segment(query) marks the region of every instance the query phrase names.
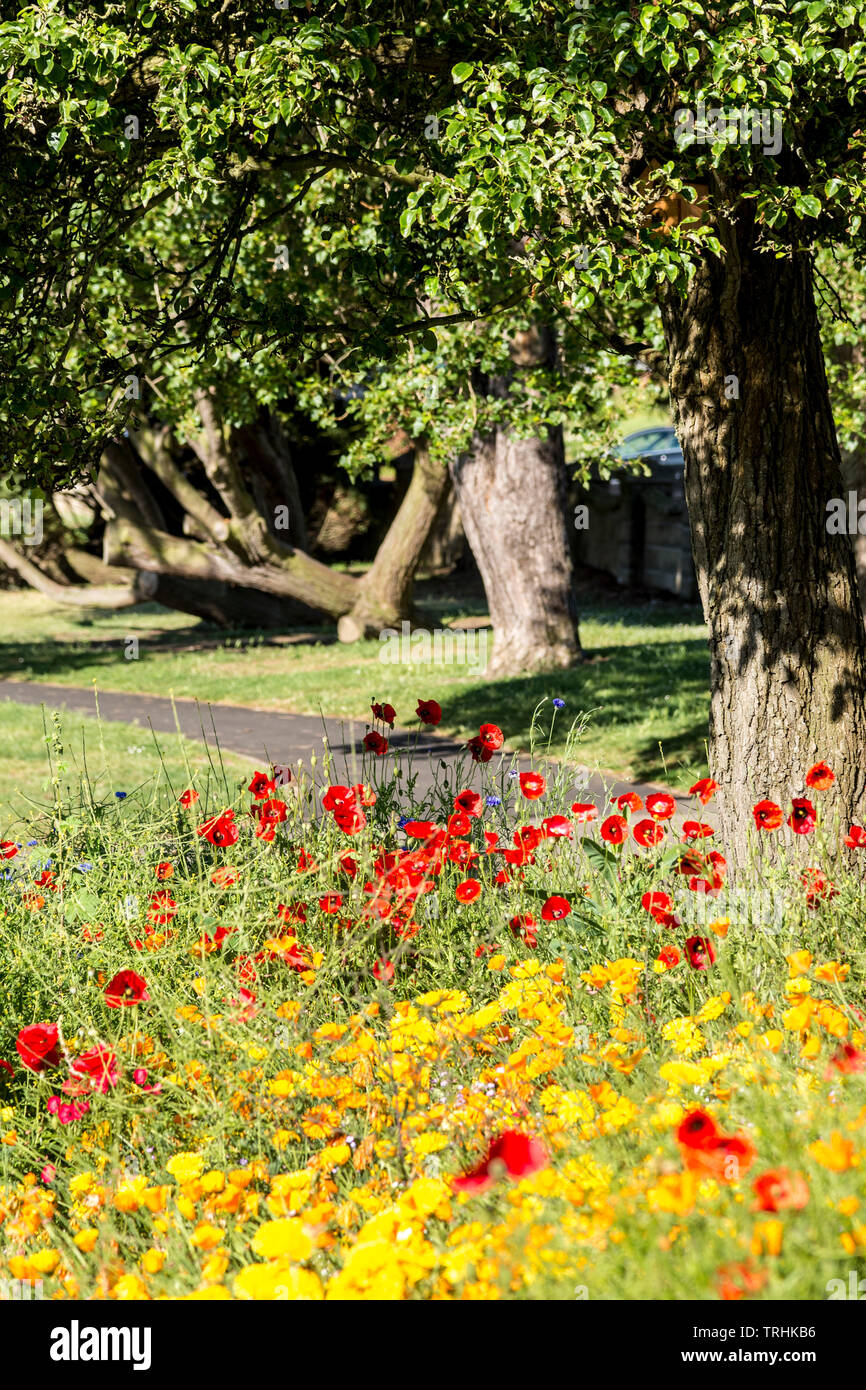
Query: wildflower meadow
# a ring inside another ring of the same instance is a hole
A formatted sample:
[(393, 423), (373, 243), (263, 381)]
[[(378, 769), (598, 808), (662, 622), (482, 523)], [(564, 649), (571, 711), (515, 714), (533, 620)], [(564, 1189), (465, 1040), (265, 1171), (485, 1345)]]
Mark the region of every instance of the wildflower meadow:
[[(833, 766), (817, 764), (785, 805), (756, 802), (748, 893), (728, 893), (726, 859), (712, 829), (713, 779), (691, 786), (693, 814), (675, 825), (673, 796), (628, 794), (601, 808), (584, 798), (564, 763), (518, 774), (502, 754), (503, 729), (485, 722), (449, 775), (415, 802), (412, 751), (395, 768), (388, 745), (394, 709), (375, 702), (358, 784), (292, 778), (266, 767), (241, 786), (212, 774), (185, 788), (160, 779), (146, 792), (55, 806), (26, 839), (3, 840), (0, 1107), (0, 1278), (56, 1300), (819, 1300), (846, 1296), (866, 1251), (861, 1169), (866, 1152), (863, 902), (857, 857), (866, 847), (866, 829), (831, 825), (821, 813)], [(419, 700), (416, 719), (435, 726), (443, 712), (434, 699)]]

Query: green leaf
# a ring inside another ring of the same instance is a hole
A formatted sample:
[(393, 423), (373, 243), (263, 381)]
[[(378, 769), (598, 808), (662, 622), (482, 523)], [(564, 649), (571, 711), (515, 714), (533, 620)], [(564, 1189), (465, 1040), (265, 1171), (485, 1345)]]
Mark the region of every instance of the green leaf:
[(462, 83), (471, 75), (474, 69), (474, 64), (465, 62), (461, 62), (454, 66), (451, 73), (453, 80), (457, 83)]
[(808, 216), (816, 218), (820, 215), (822, 209), (822, 205), (817, 197), (811, 194), (806, 194), (798, 197), (795, 202), (795, 212), (800, 216)]

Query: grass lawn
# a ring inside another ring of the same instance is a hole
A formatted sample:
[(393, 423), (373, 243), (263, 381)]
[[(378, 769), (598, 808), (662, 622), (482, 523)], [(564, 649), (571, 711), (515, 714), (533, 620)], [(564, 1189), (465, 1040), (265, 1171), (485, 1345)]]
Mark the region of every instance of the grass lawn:
[[(402, 725), (412, 725), (417, 698), (436, 698), (444, 708), (441, 731), (467, 737), (486, 719), (500, 723), (512, 749), (528, 749), (533, 711), (545, 697), (561, 696), (567, 703), (557, 718), (551, 750), (561, 752), (571, 720), (584, 713), (590, 720), (577, 751), (581, 761), (628, 778), (657, 780), (679, 785), (705, 772), (708, 670), (705, 630), (698, 609), (663, 600), (626, 607), (627, 598), (595, 589), (582, 595), (581, 639), (592, 660), (570, 671), (489, 683), (466, 665), (383, 665), (383, 647), (373, 640), (348, 647), (335, 642), (331, 627), (304, 634), (228, 635), (186, 616), (149, 605), (119, 613), (71, 610), (30, 592), (3, 594), (0, 677), (168, 695), (304, 713), (363, 718), (372, 698), (391, 701)], [(420, 584), (417, 602), (431, 630), (455, 619), (483, 614), (483, 599), (459, 583)], [(140, 730), (131, 737), (118, 733), (118, 747), (143, 741)], [(127, 659), (128, 637), (138, 637), (138, 659)]]
[(83, 794), (81, 799), (112, 807), (118, 801), (114, 793), (138, 791), (148, 801), (169, 787), (178, 795), (194, 778), (200, 786), (212, 768), (221, 781), (223, 770), (233, 793), (239, 778), (250, 770), (247, 760), (222, 753), (222, 766), (217, 752), (213, 766), (206, 749), (198, 742), (175, 735), (158, 735), (159, 753), (152, 733), (135, 725), (101, 722), (65, 711), (61, 725), (62, 753), (53, 745), (54, 732), (50, 715), (44, 721), (41, 709), (0, 700), (0, 839), (17, 833), (24, 820), (33, 820), (53, 807), (52, 767), (58, 776), (60, 792), (65, 802), (77, 803), (83, 785), (90, 784), (90, 794)]

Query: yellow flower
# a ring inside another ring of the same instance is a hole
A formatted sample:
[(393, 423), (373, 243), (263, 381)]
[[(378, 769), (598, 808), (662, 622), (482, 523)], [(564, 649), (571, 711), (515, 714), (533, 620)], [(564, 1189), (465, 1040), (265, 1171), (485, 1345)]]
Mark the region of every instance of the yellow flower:
[(31, 1256), (31, 1264), (36, 1271), (41, 1274), (52, 1274), (61, 1260), (60, 1252), (55, 1249), (43, 1249), (38, 1251)]
[(152, 1247), (145, 1252), (141, 1259), (141, 1265), (145, 1273), (150, 1274), (158, 1274), (161, 1270), (166, 1259), (166, 1252), (157, 1249)]
[(844, 982), (850, 971), (850, 965), (846, 964), (840, 964), (834, 961), (816, 967), (815, 972), (816, 979), (826, 982)]
[(127, 1274), (118, 1279), (112, 1290), (112, 1297), (122, 1301), (130, 1301), (145, 1300), (149, 1298), (148, 1290), (140, 1277), (135, 1274)]
[(266, 1222), (257, 1230), (252, 1242), (252, 1249), (259, 1256), (269, 1259), (284, 1257), (296, 1262), (302, 1262), (310, 1257), (314, 1248), (312, 1240), (306, 1231), (302, 1222), (297, 1219), (285, 1218)]
[(855, 1165), (856, 1161), (853, 1142), (844, 1138), (839, 1131), (833, 1131), (829, 1142), (818, 1140), (808, 1146), (808, 1152), (813, 1159), (827, 1169), (838, 1172), (845, 1171)]
[(192, 1181), (200, 1176), (204, 1168), (204, 1160), (199, 1154), (187, 1152), (174, 1155), (165, 1165), (168, 1172), (181, 1184)]
[(697, 1175), (689, 1171), (678, 1173), (663, 1175), (654, 1186), (647, 1190), (646, 1199), (649, 1210), (672, 1213), (679, 1215), (687, 1215), (693, 1207), (698, 1187)]
[(731, 995), (727, 991), (720, 995), (709, 998), (705, 1003), (696, 1016), (696, 1021), (700, 1023), (714, 1020), (720, 1016), (731, 1002)]
[(807, 950), (802, 949), (794, 952), (786, 957), (791, 977), (795, 977), (807, 973), (811, 967), (812, 961), (812, 954)]
[(758, 1257), (764, 1254), (771, 1256), (777, 1256), (781, 1253), (784, 1229), (782, 1221), (775, 1219), (757, 1222), (752, 1235), (750, 1248), (752, 1255)]
[(209, 1281), (217, 1281), (223, 1279), (229, 1264), (229, 1257), (226, 1251), (217, 1248), (202, 1265), (202, 1277)]
[(250, 1300), (287, 1301), (321, 1301), (324, 1296), (321, 1283), (317, 1275), (310, 1271), (285, 1268), (275, 1264), (249, 1266), (240, 1271), (234, 1281), (234, 1291), (237, 1297)]
[(79, 1250), (85, 1253), (90, 1253), (94, 1248), (99, 1236), (99, 1229), (91, 1227), (78, 1232), (73, 1238), (73, 1242)]
[(211, 1250), (220, 1244), (224, 1234), (221, 1229), (209, 1223), (204, 1222), (198, 1225), (190, 1238), (190, 1243), (197, 1248), (204, 1250)]
[(506, 962), (506, 957), (502, 954), (497, 954), (490, 957), (487, 963), (487, 967), (488, 971), (497, 972), (502, 971)]

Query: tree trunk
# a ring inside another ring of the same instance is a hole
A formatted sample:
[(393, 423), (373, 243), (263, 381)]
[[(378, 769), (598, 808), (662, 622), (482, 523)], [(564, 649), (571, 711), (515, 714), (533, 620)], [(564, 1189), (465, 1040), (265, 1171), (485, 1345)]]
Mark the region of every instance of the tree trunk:
[(419, 563), (423, 569), (442, 572), (454, 571), (461, 563), (466, 553), (466, 539), (455, 491), (449, 474), (447, 490), (442, 500), (432, 529), (422, 552)]
[(372, 566), (359, 583), (357, 600), (351, 612), (338, 620), (339, 639), (347, 642), (373, 636), (410, 615), (413, 577), (420, 556), (437, 516), (440, 504), (448, 488), (449, 480), (446, 467), (431, 461), (426, 447), (421, 441), (416, 447), (415, 460), (411, 481), (397, 514), (379, 548)]
[(734, 865), (744, 864), (753, 803), (764, 796), (788, 806), (792, 795), (805, 794), (805, 772), (818, 759), (828, 759), (837, 776), (831, 793), (818, 794), (822, 805), (848, 822), (862, 806), (866, 784), (866, 646), (850, 536), (827, 533), (827, 502), (843, 495), (840, 458), (826, 382), (808, 253), (797, 251), (785, 260), (756, 249), (757, 231), (746, 211), (736, 225), (722, 223), (717, 233), (725, 248), (724, 260), (709, 256), (700, 263), (684, 300), (667, 293), (662, 305), (676, 424), (686, 463), (685, 479), (699, 592), (711, 637), (710, 767), (720, 786), (720, 816), (726, 851)]
[[(569, 668), (582, 659), (572, 556), (566, 518), (567, 485), (561, 428), (556, 427), (540, 438), (520, 439), (501, 428), (491, 435), (476, 438), (472, 451), (452, 464), (452, 476), (466, 536), (482, 577), (494, 632), (494, 649), (485, 674), (493, 679), (542, 670)], [(513, 353), (517, 364), (553, 359), (553, 339), (540, 329), (516, 338)], [(481, 387), (492, 393), (507, 396), (508, 381), (497, 377)]]
[[(859, 501), (866, 497), (866, 455), (859, 453), (843, 456), (842, 467), (843, 491), (841, 496), (847, 500), (848, 493), (852, 491), (856, 493)], [(861, 534), (858, 527), (858, 533), (852, 536), (861, 606), (866, 617), (866, 533)]]

